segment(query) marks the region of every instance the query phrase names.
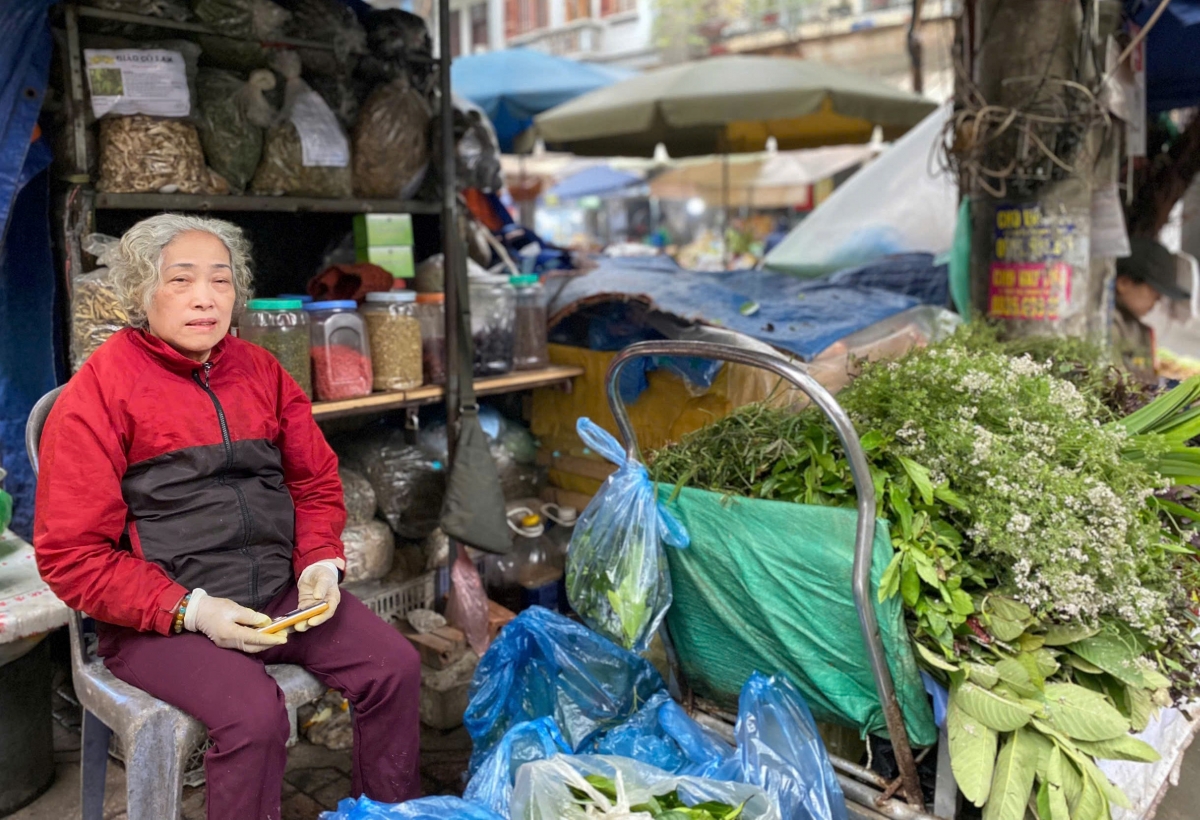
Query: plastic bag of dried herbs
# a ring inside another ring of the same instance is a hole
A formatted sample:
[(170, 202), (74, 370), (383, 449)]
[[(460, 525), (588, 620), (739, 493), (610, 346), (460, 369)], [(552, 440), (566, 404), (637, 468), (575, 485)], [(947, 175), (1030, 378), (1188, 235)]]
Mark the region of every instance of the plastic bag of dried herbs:
[(325, 49), (299, 49), (307, 73), (330, 75), (342, 73), (351, 66), (358, 56), (366, 53), (366, 32), (354, 11), (345, 3), (340, 0), (291, 0), (287, 4), (291, 17), (286, 28), (288, 34), (296, 38), (330, 43), (333, 47), (332, 51)]
[(286, 51), (272, 55), (273, 68), (285, 77), (286, 83), (283, 109), (266, 135), (262, 160), (251, 182), (250, 190), (256, 194), (346, 198), (353, 196), (349, 141), (328, 104), (301, 79), (301, 60), (295, 53)]
[(85, 0), (86, 5), (107, 10), (168, 19), (182, 22), (190, 19), (192, 15), (191, 10), (186, 0)]
[(205, 164), (204, 154), (196, 127), (181, 120), (155, 118), (139, 114), (126, 117), (106, 117), (100, 121), (99, 146), (99, 190), (112, 193), (219, 193), (224, 180), (215, 178)]
[(92, 353), (112, 335), (128, 324), (128, 317), (121, 305), (109, 275), (109, 265), (119, 245), (119, 239), (101, 234), (91, 234), (83, 238), (83, 250), (96, 257), (99, 267), (95, 271), (73, 278), (71, 294), (71, 330), (70, 349), (73, 372), (78, 370)]
[(343, 467), (339, 467), (338, 474), (342, 483), (345, 505), (347, 513), (347, 526), (362, 525), (374, 519), (377, 503), (375, 492), (370, 483), (360, 472)]
[(403, 75), (375, 89), (362, 106), (354, 133), (353, 150), (354, 188), (359, 197), (407, 199), (420, 187), (428, 167), (429, 153), (427, 139), (432, 112), (424, 97), (412, 88), (408, 78)]
[(261, 159), (264, 129), (270, 126), (276, 114), (262, 94), (275, 87), (276, 79), (271, 71), (262, 69), (252, 72), (248, 81), (233, 72), (216, 69), (201, 69), (197, 79), (199, 131), (202, 146), (213, 169), (227, 180), (234, 191), (242, 192), (253, 177)]
[(284, 36), (291, 16), (290, 12), (269, 0), (192, 0), (192, 9), (196, 17), (218, 32), (239, 37), (251, 36), (259, 40), (270, 41)]
[(410, 76), (413, 87), (425, 96), (432, 92), (435, 82), (432, 42), (425, 20), (416, 14), (399, 9), (373, 10), (366, 19), (368, 53), (359, 62), (357, 69), (362, 76), (373, 84), (388, 82), (401, 76)]

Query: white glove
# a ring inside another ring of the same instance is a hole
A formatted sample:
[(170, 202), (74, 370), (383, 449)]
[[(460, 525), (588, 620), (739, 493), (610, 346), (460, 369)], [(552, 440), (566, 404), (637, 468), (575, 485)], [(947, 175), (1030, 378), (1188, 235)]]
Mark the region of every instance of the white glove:
[(308, 566), (301, 574), (298, 580), (298, 609), (303, 609), (321, 602), (328, 603), (328, 610), (304, 622), (299, 623), (294, 627), (297, 632), (303, 632), (312, 627), (318, 626), (332, 618), (340, 602), (340, 591), (338, 585), (339, 571), (335, 562), (331, 560), (323, 560)]
[(263, 634), (254, 629), (271, 623), (269, 616), (244, 607), (229, 599), (210, 596), (202, 589), (194, 589), (191, 594), (184, 618), (184, 627), (190, 631), (199, 632), (210, 638), (218, 647), (237, 650), (248, 653), (258, 653), (270, 647), (285, 644), (287, 639), (283, 634)]

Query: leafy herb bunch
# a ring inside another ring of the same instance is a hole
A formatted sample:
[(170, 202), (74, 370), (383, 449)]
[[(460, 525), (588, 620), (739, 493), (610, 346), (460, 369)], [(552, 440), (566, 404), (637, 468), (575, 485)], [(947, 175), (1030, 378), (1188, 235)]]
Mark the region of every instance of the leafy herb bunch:
[[(1171, 683), (1180, 691), (1194, 688), (1197, 663), (1188, 614), (1188, 591), (1200, 585), (1186, 521), (1200, 517), (1176, 502), (1155, 497), (1173, 483), (1200, 484), (1200, 462), (1185, 442), (1196, 435), (1200, 411), (1179, 411), (1200, 397), (1200, 383), (1184, 387), (1121, 419), (1107, 367), (1090, 373), (1073, 347), (1043, 360), (1005, 348), (988, 329), (974, 328), (896, 362), (872, 364), (838, 397), (854, 421), (870, 464), (879, 513), (888, 520), (896, 553), (881, 580), (880, 598), (901, 594), (921, 661), (952, 688), (949, 722), (952, 763), (965, 796), (985, 808), (985, 820), (1021, 818), (1035, 788), (1039, 814), (1046, 819), (1109, 817), (1109, 805), (1126, 801), (1093, 764), (1093, 757), (1156, 760), (1154, 750), (1127, 735), (1145, 727), (1156, 705), (1169, 704)], [(791, 412), (752, 405), (654, 454), (654, 479), (721, 492), (807, 504), (853, 506), (855, 493), (843, 449), (820, 411)]]

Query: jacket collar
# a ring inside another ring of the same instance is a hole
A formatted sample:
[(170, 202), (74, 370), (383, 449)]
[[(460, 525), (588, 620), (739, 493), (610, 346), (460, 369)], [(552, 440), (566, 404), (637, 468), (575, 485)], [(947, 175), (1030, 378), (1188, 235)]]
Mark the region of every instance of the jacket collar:
[[(192, 373), (203, 369), (204, 365), (186, 357), (162, 340), (143, 329), (135, 328), (130, 331), (133, 342), (150, 356), (156, 362), (167, 369), (180, 375), (190, 378)], [(218, 362), (227, 346), (228, 334), (212, 348), (207, 364), (214, 365)]]

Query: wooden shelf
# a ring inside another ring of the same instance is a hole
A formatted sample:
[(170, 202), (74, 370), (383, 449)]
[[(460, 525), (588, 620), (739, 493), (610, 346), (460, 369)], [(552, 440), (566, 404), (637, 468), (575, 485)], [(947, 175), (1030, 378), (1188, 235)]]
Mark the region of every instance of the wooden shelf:
[(252, 36), (233, 34), (219, 31), (201, 23), (186, 21), (177, 21), (165, 18), (149, 16), (84, 6), (78, 6), (78, 13), (80, 17), (114, 22), (118, 22), (165, 30), (223, 37), (229, 39), (263, 43), (263, 45), (277, 45), (333, 51), (334, 47), (332, 43), (285, 37), (280, 37), (268, 42)]
[(173, 210), (178, 211), (253, 211), (298, 212), (383, 213), (416, 213), (439, 214), (442, 206), (438, 203), (403, 200), (313, 198), (281, 196), (277, 197), (233, 195), (153, 194), (130, 194), (96, 193), (94, 206), (98, 209)]
[[(445, 391), (443, 387), (430, 385), (409, 390), (374, 394), (364, 397), (345, 400), (313, 403), (313, 415), (319, 421), (355, 415), (382, 412), (440, 402), (444, 397)], [(480, 396), (495, 395), (566, 383), (585, 373), (582, 368), (566, 366), (553, 366), (541, 370), (517, 372), (498, 377), (475, 380), (475, 393)]]

